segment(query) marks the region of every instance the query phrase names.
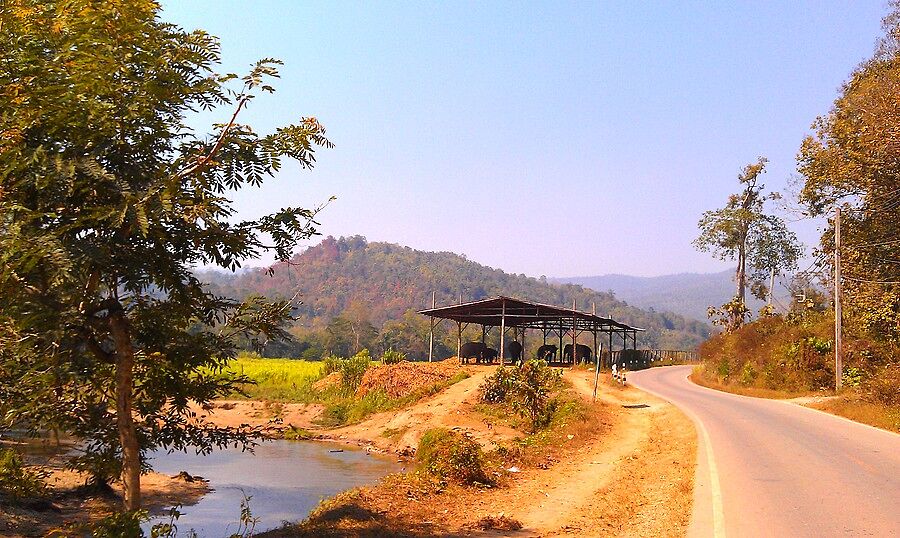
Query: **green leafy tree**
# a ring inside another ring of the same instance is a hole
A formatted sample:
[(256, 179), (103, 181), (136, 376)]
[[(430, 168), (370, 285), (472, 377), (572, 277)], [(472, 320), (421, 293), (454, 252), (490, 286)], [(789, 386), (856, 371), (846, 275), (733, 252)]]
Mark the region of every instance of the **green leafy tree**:
[(765, 201), (779, 198), (777, 193), (764, 194), (764, 185), (759, 181), (768, 160), (761, 156), (756, 163), (748, 164), (737, 177), (743, 189), (740, 193), (731, 195), (723, 208), (704, 212), (699, 222), (700, 235), (694, 242), (696, 249), (705, 252), (710, 252), (719, 259), (736, 261), (737, 265), (735, 277), (736, 287), (735, 297), (720, 309), (710, 307), (710, 318), (730, 330), (742, 325), (748, 312), (746, 306), (746, 292), (749, 282), (757, 292), (764, 296), (766, 288), (763, 283), (770, 272), (779, 272), (796, 268), (802, 249), (794, 233), (787, 229), (782, 219), (764, 212)]
[[(213, 427), (190, 413), (189, 402), (203, 403), (234, 391), (243, 380), (222, 370), (241, 339), (259, 342), (283, 336), (292, 305), (250, 297), (241, 302), (209, 294), (192, 273), (193, 266), (215, 265), (231, 270), (266, 251), (288, 260), (297, 242), (315, 233), (315, 211), (292, 206), (254, 220), (236, 221), (229, 194), (245, 186), (258, 186), (288, 158), (311, 168), (316, 146), (331, 146), (316, 118), (305, 118), (263, 136), (238, 121), (242, 112), (260, 92), (269, 92), (279, 62), (268, 58), (255, 64), (246, 76), (216, 73), (220, 57), (218, 40), (202, 31), (187, 31), (159, 19), (160, 5), (149, 0), (63, 1), (12, 0), (0, 13), (0, 206), (0, 367), (1, 382), (0, 415), (5, 422), (63, 429), (86, 440), (84, 454), (72, 463), (103, 480), (121, 476), (129, 511), (141, 506), (140, 473), (148, 468), (144, 453), (155, 448), (208, 451), (217, 446), (252, 442), (255, 432)], [(226, 119), (205, 136), (195, 135), (185, 121), (197, 109), (212, 111), (227, 107)]]

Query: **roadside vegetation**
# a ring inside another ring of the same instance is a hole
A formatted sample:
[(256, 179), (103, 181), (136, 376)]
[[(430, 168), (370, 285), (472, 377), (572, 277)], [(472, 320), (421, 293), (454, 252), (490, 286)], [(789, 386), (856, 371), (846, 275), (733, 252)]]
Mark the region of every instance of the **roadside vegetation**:
[[(834, 394), (834, 367), (833, 312), (820, 305), (818, 309), (805, 305), (795, 305), (795, 310), (786, 316), (770, 316), (744, 325), (735, 331), (718, 335), (701, 345), (700, 350), (703, 362), (692, 378), (699, 383), (714, 388), (760, 397), (786, 398), (815, 395), (830, 396)], [(843, 388), (836, 398), (822, 399), (811, 404), (815, 407), (882, 428), (900, 431), (900, 369), (895, 361), (900, 349), (890, 343), (856, 334), (844, 340)]]

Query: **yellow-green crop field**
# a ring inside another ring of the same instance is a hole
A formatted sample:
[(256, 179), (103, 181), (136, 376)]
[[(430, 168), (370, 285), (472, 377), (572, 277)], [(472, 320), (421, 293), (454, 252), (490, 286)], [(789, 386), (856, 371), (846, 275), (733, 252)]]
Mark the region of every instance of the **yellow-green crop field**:
[(268, 358), (255, 358), (240, 356), (229, 363), (228, 371), (245, 375), (257, 383), (243, 385), (244, 390), (251, 399), (306, 402), (313, 397), (311, 393), (311, 385), (320, 375), (324, 366), (322, 362), (290, 359)]

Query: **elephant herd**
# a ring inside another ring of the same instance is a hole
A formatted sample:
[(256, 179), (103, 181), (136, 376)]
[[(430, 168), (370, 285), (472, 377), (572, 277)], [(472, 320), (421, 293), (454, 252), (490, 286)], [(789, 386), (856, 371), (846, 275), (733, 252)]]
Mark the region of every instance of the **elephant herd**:
[[(499, 352), (495, 349), (488, 347), (484, 342), (465, 342), (460, 348), (460, 358), (466, 362), (470, 359), (475, 359), (476, 363), (491, 363), (499, 356)], [(558, 348), (554, 345), (544, 344), (537, 349), (536, 358), (551, 362), (556, 362)], [(523, 345), (517, 341), (513, 340), (506, 347), (506, 352), (505, 356), (518, 363), (522, 360)], [(575, 348), (575, 362), (591, 362), (593, 355), (592, 348), (578, 343)], [(572, 353), (573, 349), (572, 344), (567, 344), (563, 347), (562, 362), (567, 363), (573, 363)]]

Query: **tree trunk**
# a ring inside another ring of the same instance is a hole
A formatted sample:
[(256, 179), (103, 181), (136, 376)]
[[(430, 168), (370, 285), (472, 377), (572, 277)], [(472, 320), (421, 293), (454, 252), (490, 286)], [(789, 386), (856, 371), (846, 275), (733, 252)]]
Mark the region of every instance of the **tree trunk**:
[(110, 316), (110, 327), (116, 350), (115, 392), (116, 396), (116, 421), (122, 452), (122, 478), (125, 496), (124, 501), (126, 510), (138, 510), (141, 506), (140, 475), (140, 449), (132, 413), (133, 403), (133, 385), (134, 353), (129, 328), (123, 313), (120, 309)]

